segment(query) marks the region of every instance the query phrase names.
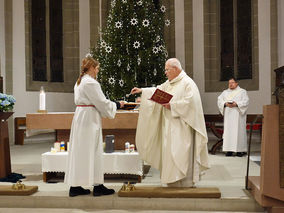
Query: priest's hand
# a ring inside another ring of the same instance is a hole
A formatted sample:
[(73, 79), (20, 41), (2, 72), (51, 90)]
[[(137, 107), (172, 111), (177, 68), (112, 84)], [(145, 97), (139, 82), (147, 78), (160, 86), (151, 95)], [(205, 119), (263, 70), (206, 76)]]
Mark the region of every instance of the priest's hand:
[(225, 107), (230, 107), (231, 109), (231, 103), (226, 102), (225, 105)]
[(135, 87), (131, 90), (131, 94), (137, 94), (142, 93), (142, 89), (140, 88)]
[(237, 103), (235, 102), (234, 101), (231, 105), (233, 106), (231, 107), (238, 107)]
[(227, 106), (225, 107), (234, 108), (232, 107), (237, 107), (238, 106), (236, 102), (230, 103), (227, 102), (225, 105)]
[(163, 104), (161, 105), (167, 109), (171, 110), (171, 108), (170, 103), (165, 103), (167, 104)]

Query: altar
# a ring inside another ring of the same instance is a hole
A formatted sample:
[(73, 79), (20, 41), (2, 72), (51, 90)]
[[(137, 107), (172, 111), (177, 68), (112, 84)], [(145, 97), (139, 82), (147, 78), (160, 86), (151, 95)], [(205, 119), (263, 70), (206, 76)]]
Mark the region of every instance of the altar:
[[(139, 112), (135, 110), (118, 110), (114, 119), (102, 118), (103, 140), (104, 140), (106, 135), (115, 135), (115, 150), (124, 150), (125, 146), (124, 145), (127, 141), (131, 144), (135, 144), (135, 140), (136, 130)], [(56, 130), (56, 141), (69, 141), (69, 136), (74, 112), (50, 112), (48, 113), (32, 113), (26, 114), (26, 125), (27, 131), (29, 130), (38, 129), (36, 130), (52, 129)]]

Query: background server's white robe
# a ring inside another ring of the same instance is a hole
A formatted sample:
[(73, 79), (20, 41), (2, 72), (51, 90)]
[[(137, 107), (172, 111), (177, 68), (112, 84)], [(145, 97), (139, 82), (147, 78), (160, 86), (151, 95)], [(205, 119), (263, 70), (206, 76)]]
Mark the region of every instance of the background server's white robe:
[(103, 154), (101, 117), (114, 118), (116, 111), (116, 104), (105, 97), (98, 82), (89, 75), (84, 75), (78, 87), (75, 83), (74, 92), (75, 105), (95, 105), (95, 107), (77, 107), (73, 118), (70, 136), (70, 149), (68, 157), (67, 169), (65, 175), (65, 183), (71, 186), (89, 186), (95, 184), (101, 184), (104, 182), (104, 178), (102, 156)]
[[(247, 142), (246, 123), (246, 119), (248, 106), (249, 102), (249, 98), (246, 91), (238, 86), (238, 87), (233, 90), (229, 89), (225, 90), (218, 98), (218, 107), (220, 112), (224, 117), (224, 121), (223, 144), (223, 151), (240, 152), (247, 152)], [(233, 101), (237, 103), (238, 107), (234, 107), (232, 108), (228, 107), (224, 107), (224, 104), (229, 101)]]
[(197, 86), (193, 81), (183, 70), (176, 78), (171, 81), (167, 81), (158, 87), (174, 96), (170, 102), (171, 106), (171, 110), (166, 109), (161, 105), (149, 100), (156, 88), (142, 88), (141, 104), (139, 112), (139, 116), (136, 134), (136, 144), (140, 157), (155, 168), (159, 169), (161, 173), (161, 182), (165, 184), (175, 183), (186, 178), (191, 175), (191, 184), (187, 185), (176, 185), (179, 186), (190, 186), (199, 181), (199, 176), (202, 171), (209, 168), (208, 162), (207, 137), (203, 111), (199, 92)]

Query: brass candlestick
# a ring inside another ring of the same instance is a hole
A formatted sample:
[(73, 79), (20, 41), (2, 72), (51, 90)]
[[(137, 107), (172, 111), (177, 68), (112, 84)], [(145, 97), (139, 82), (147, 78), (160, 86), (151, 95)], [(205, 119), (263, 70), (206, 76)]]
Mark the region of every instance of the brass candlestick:
[(27, 187), (19, 181), (17, 181), (16, 184), (13, 184), (12, 187), (13, 190), (23, 190)]
[(127, 185), (124, 183), (121, 189), (121, 191), (135, 191), (136, 189), (134, 185), (132, 183), (131, 185), (129, 181)]

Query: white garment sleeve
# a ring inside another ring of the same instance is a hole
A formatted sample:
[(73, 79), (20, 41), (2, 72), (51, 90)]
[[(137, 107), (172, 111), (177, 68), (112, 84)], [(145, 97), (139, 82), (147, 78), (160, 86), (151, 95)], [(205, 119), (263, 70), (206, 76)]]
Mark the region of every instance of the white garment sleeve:
[(186, 86), (183, 97), (182, 97), (177, 100), (173, 99), (170, 101), (171, 111), (171, 115), (176, 118), (177, 117), (186, 117), (187, 113), (188, 115), (188, 110), (191, 110), (187, 107), (189, 107), (192, 101), (193, 93), (191, 88), (189, 84), (188, 86)]
[[(141, 98), (141, 102), (144, 101), (142, 102), (146, 101), (150, 101), (151, 100), (147, 100), (150, 99), (154, 92), (155, 92), (156, 88), (154, 87), (149, 87), (147, 88), (141, 88), (142, 90)], [(154, 104), (156, 102), (151, 101)]]
[(149, 100), (156, 88), (152, 87), (152, 88), (142, 88), (141, 102), (139, 110), (139, 115), (136, 132), (136, 138), (135, 140), (137, 149), (141, 158), (148, 163), (153, 167), (160, 170), (161, 168), (161, 145), (162, 141), (161, 130), (161, 117), (162, 105), (158, 104), (153, 101)]
[(116, 104), (113, 102), (107, 99), (106, 98), (101, 89), (101, 87), (99, 83), (98, 83), (89, 82), (84, 85), (84, 91), (86, 95), (90, 101), (100, 113), (102, 117), (113, 118), (115, 117), (116, 111)]
[(247, 91), (245, 90), (243, 90), (240, 95), (241, 98), (239, 98), (241, 99), (236, 101), (236, 102), (238, 106), (238, 108), (243, 115), (245, 114), (248, 108), (249, 102), (249, 98), (247, 94)]
[(224, 115), (224, 105), (226, 102), (224, 99), (224, 92), (221, 92), (223, 93), (219, 96), (218, 97), (217, 103), (218, 107), (219, 110), (222, 115)]

